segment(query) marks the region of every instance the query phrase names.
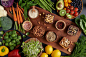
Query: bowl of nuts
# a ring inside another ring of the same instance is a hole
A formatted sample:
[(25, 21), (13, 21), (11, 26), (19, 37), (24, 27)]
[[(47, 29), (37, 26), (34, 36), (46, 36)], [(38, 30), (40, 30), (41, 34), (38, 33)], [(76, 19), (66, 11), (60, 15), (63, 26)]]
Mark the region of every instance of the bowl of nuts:
[(51, 23), (52, 25), (54, 18), (54, 16), (50, 14), (45, 14), (45, 17), (44, 22), (49, 23)]
[(34, 36), (38, 37), (42, 37), (44, 35), (45, 31), (45, 29), (41, 26), (36, 26), (33, 28), (33, 32)]
[(79, 30), (79, 28), (75, 26), (71, 25), (70, 25), (68, 29), (67, 34), (72, 36), (77, 34), (77, 33)]
[(64, 37), (63, 38), (59, 43), (63, 48), (68, 49), (71, 43), (72, 42), (67, 39), (69, 38)]

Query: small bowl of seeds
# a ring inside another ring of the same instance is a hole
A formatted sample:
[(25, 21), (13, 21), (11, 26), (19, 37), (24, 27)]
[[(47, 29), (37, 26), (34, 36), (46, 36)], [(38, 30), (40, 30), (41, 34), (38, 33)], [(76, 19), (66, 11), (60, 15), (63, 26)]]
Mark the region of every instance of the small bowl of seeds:
[(46, 40), (49, 42), (56, 42), (57, 38), (57, 37), (56, 33), (52, 31), (48, 31), (46, 35)]
[(53, 15), (49, 14), (45, 14), (45, 19), (43, 20), (47, 23), (53, 23), (54, 17)]
[(68, 29), (67, 34), (72, 36), (77, 34), (77, 33), (79, 30), (79, 28), (75, 26), (71, 25), (70, 25)]
[(63, 48), (68, 49), (71, 43), (72, 42), (67, 39), (69, 38), (64, 37), (63, 38), (59, 43)]
[(64, 30), (66, 26), (66, 23), (62, 20), (60, 20), (56, 22), (55, 26), (57, 30)]

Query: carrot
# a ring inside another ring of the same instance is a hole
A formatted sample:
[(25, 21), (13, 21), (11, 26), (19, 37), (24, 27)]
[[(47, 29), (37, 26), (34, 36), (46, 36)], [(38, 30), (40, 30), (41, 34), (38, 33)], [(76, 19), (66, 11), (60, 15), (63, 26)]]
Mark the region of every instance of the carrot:
[(14, 21), (17, 21), (16, 15), (13, 5), (12, 7), (13, 13), (13, 17)]
[(23, 21), (22, 16), (20, 12), (21, 11), (19, 11), (20, 23), (24, 22)]

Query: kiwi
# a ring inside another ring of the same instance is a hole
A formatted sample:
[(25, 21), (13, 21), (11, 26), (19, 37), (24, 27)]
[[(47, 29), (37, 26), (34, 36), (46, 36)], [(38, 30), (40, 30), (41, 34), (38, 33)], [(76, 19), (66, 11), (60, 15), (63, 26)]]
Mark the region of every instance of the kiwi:
[(70, 20), (72, 17), (72, 15), (68, 13), (66, 15)]
[(66, 10), (60, 10), (59, 15), (61, 16), (65, 16), (66, 14)]

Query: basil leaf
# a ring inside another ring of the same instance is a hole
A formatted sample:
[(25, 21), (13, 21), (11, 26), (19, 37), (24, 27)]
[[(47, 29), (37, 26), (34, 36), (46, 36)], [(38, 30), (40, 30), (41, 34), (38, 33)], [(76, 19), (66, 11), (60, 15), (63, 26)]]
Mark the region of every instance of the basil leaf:
[(21, 6), (22, 9), (26, 4), (27, 3), (22, 3)]
[(85, 20), (83, 21), (86, 21), (86, 18), (84, 14), (80, 15), (80, 18)]
[(22, 3), (22, 0), (19, 0), (19, 5), (23, 4)]

